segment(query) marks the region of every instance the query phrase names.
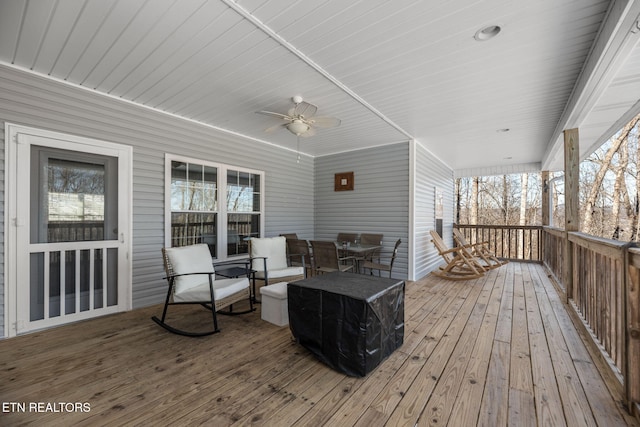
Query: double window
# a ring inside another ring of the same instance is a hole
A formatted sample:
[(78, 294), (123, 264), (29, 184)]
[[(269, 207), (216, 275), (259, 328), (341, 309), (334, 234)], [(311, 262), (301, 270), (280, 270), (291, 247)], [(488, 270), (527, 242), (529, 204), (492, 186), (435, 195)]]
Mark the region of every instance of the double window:
[(166, 245), (173, 247), (204, 243), (209, 246), (212, 257), (219, 259), (247, 254), (249, 237), (261, 237), (263, 226), (263, 204), (264, 172), (238, 168), (233, 166), (211, 163), (200, 160), (166, 155), (166, 176), (170, 178), (167, 185)]

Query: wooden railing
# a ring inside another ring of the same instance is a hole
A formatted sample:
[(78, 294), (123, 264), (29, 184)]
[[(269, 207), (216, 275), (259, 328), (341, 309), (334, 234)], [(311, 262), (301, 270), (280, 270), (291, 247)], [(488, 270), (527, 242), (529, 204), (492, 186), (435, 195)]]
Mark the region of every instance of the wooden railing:
[(569, 240), (572, 244), (573, 270), (573, 285), (568, 296), (573, 306), (590, 330), (594, 337), (603, 348), (619, 371), (623, 373), (625, 360), (626, 328), (624, 324), (625, 314), (625, 262), (628, 245), (623, 242), (599, 238), (581, 233), (568, 233)]
[[(544, 244), (544, 264), (554, 276), (564, 294), (568, 307), (585, 327), (598, 349), (604, 354), (604, 358), (618, 378), (622, 381), (629, 410), (638, 417), (640, 413), (640, 251), (630, 243), (595, 237), (582, 233), (564, 231), (544, 226), (543, 240)], [(566, 265), (571, 265), (570, 276), (563, 274)], [(567, 280), (571, 283), (562, 283)]]
[(626, 302), (626, 320), (625, 325), (627, 329), (626, 353), (628, 357), (626, 361), (626, 393), (629, 403), (630, 409), (635, 413), (636, 417), (640, 417), (640, 249), (631, 247), (628, 251), (627, 261)]
[(640, 250), (630, 243), (600, 238), (577, 232), (568, 233), (560, 229), (544, 226), (463, 225), (453, 224), (460, 229), (469, 243), (487, 241), (491, 250), (499, 257), (512, 260), (542, 262), (555, 279), (577, 323), (581, 323), (593, 340), (593, 347), (603, 353), (603, 358), (622, 382), (629, 410), (640, 419)]
[(562, 281), (563, 275), (563, 270), (564, 250), (566, 235), (565, 230), (545, 226), (543, 230), (543, 263), (552, 274), (559, 285), (564, 290), (564, 285)]
[(454, 227), (462, 231), (468, 243), (484, 242), (488, 242), (489, 248), (497, 257), (512, 260), (542, 262), (542, 226), (522, 226), (500, 225), (478, 225), (454, 224)]

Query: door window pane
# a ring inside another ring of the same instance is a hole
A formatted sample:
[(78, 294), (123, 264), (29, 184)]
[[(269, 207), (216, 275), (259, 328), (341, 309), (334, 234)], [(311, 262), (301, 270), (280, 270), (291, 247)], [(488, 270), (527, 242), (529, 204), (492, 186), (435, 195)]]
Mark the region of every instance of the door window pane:
[[(44, 306), (46, 303), (44, 300), (44, 255), (41, 253), (32, 253), (30, 256), (30, 299), (30, 311), (29, 320), (32, 321), (39, 320), (44, 318)], [(57, 289), (53, 289), (49, 291), (59, 296), (59, 284)]]
[(105, 220), (105, 166), (101, 164), (95, 164), (84, 162), (52, 158), (50, 157), (44, 166), (47, 170), (40, 176), (43, 181), (39, 199), (40, 216), (38, 229), (46, 228), (46, 233), (39, 233), (36, 243), (50, 242), (91, 241), (104, 240)]

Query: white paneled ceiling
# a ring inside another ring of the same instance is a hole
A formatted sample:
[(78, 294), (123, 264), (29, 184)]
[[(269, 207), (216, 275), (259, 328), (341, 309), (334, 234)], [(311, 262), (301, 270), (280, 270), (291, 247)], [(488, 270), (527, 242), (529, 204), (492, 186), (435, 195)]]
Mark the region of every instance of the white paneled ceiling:
[[(582, 128), (582, 146), (592, 148), (621, 117), (640, 109), (640, 55), (637, 51), (639, 1), (567, 0), (540, 0), (520, 3), (512, 0), (451, 0), (444, 2), (417, 0), (298, 0), (0, 0), (0, 63), (35, 73), (253, 138), (295, 150), (297, 137), (283, 129), (272, 134), (263, 131), (279, 121), (254, 112), (262, 110), (287, 112), (294, 94), (318, 106), (318, 114), (341, 118), (341, 127), (319, 130), (316, 136), (301, 139), (300, 150), (308, 155), (319, 156), (415, 139), (458, 172), (517, 169), (519, 164), (558, 168), (558, 133), (565, 125)], [(492, 40), (477, 42), (473, 35), (487, 25), (500, 25), (502, 32)], [(588, 90), (598, 95), (585, 100)]]

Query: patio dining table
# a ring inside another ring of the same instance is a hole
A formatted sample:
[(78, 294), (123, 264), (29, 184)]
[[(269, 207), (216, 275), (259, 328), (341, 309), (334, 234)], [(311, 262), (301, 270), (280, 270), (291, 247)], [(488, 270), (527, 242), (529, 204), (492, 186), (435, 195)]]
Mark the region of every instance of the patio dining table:
[[(358, 273), (360, 268), (359, 263), (360, 261), (376, 251), (382, 249), (382, 245), (360, 244), (349, 243), (345, 246), (343, 242), (333, 241), (337, 248), (341, 257), (353, 257), (356, 261), (355, 267)], [(309, 245), (309, 254), (313, 259), (313, 254), (311, 245)]]
[(356, 260), (356, 266), (357, 272), (360, 272), (360, 261), (366, 258), (377, 251), (382, 249), (382, 245), (362, 244), (354, 244), (352, 243), (345, 245), (341, 242), (335, 242), (335, 243), (339, 250), (343, 252), (342, 256), (353, 256)]

